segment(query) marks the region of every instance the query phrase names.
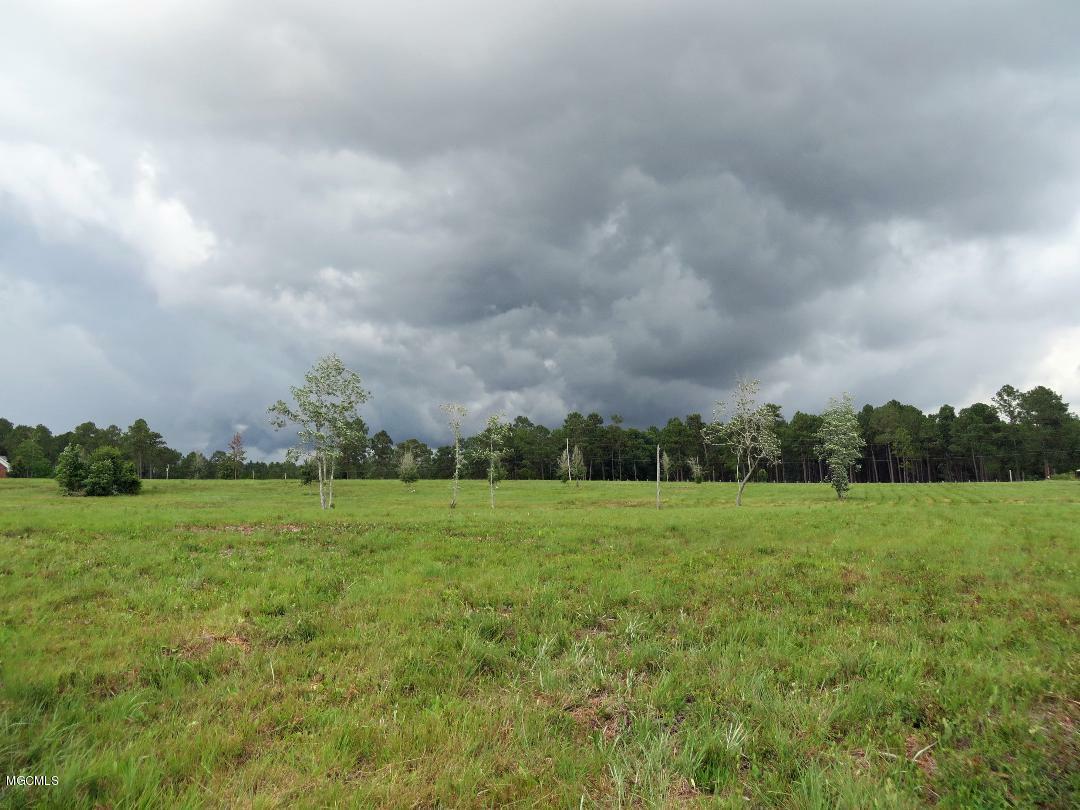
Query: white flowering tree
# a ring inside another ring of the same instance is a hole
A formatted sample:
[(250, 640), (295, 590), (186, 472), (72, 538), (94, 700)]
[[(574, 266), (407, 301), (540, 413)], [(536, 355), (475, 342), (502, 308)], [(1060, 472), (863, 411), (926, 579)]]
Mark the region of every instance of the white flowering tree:
[(446, 415), (448, 423), (454, 439), (454, 470), (452, 482), (452, 497), (450, 505), (451, 509), (456, 508), (459, 490), (460, 473), (463, 462), (461, 446), (462, 436), (461, 430), (463, 421), (467, 413), (465, 406), (458, 403), (445, 403), (440, 406)]
[(304, 385), (289, 387), (296, 404), (289, 405), (281, 399), (268, 409), (271, 425), (280, 430), (291, 424), (297, 425), (297, 444), (289, 450), (288, 458), (293, 461), (311, 461), (318, 472), (320, 504), (323, 509), (333, 508), (333, 484), (336, 464), (344, 445), (363, 441), (365, 437), (357, 434), (358, 426), (363, 424), (357, 413), (357, 408), (369, 400), (371, 394), (363, 388), (358, 374), (346, 368), (339, 357), (332, 353), (319, 360), (311, 370), (305, 374)]
[(505, 415), (500, 411), (488, 417), (486, 421), (485, 428), (477, 438), (477, 445), (473, 453), (474, 457), (484, 462), (486, 466), (489, 485), (490, 502), (491, 508), (495, 509), (495, 491), (497, 483), (502, 479), (503, 473), (502, 460), (506, 453), (506, 443), (511, 427), (509, 423), (505, 421)]
[(735, 453), (738, 469), (745, 474), (739, 481), (735, 505), (740, 506), (743, 492), (749, 480), (761, 465), (780, 457), (780, 443), (775, 431), (775, 411), (767, 405), (758, 405), (757, 398), (760, 385), (759, 380), (738, 378), (730, 409), (722, 401), (718, 401), (714, 410), (714, 421), (704, 427), (702, 431), (704, 439), (710, 444), (727, 446)]
[(828, 480), (836, 491), (838, 498), (842, 500), (850, 487), (850, 469), (857, 464), (865, 444), (850, 394), (844, 393), (841, 398), (831, 397), (827, 408), (821, 415), (821, 425), (817, 433), (819, 457), (828, 464)]

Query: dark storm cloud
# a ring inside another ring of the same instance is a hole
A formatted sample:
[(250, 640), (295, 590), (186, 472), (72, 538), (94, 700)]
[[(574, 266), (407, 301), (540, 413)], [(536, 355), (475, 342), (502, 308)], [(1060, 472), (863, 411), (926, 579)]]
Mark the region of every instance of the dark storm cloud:
[(739, 371), (762, 376), (767, 394), (787, 407), (817, 409), (828, 395), (847, 388), (863, 401), (903, 397), (925, 407), (986, 396), (1002, 383), (1050, 383), (1079, 398), (1072, 301), (1080, 297), (1080, 6), (1066, 3), (787, 3), (409, 4), (165, 3), (106, 13), (34, 2), (8, 10), (0, 50), (0, 291), (20, 343), (0, 348), (7, 377), (0, 414), (62, 427), (86, 417), (109, 423), (145, 415), (176, 444), (220, 447), (240, 425), (266, 453), (276, 448), (262, 412), (321, 353), (337, 349), (376, 393), (365, 417), (395, 435), (442, 439), (439, 401), (464, 400), (477, 415), (497, 407), (551, 421), (573, 408), (645, 422), (710, 407)]

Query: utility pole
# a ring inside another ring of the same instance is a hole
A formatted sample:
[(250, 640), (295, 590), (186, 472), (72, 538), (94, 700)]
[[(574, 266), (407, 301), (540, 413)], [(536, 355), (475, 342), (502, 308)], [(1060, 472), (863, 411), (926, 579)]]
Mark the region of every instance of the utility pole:
[(656, 507), (659, 511), (661, 507), (660, 474), (660, 445), (658, 444), (656, 448)]

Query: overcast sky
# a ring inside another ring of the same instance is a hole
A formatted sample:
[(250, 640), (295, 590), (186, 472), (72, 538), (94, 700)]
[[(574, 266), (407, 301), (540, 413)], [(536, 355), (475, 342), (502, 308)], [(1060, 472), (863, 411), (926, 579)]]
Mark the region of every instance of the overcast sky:
[(239, 425), (263, 454), (284, 443), (266, 425), (265, 411), (322, 353), (337, 351), (375, 394), (363, 415), (374, 429), (446, 443), (438, 403), (461, 400), (478, 419), (498, 407), (555, 425), (568, 410), (618, 412), (638, 426), (709, 409), (740, 371), (756, 376), (785, 413), (821, 409), (829, 395), (848, 389), (860, 404), (898, 397), (927, 409), (988, 398), (1001, 384), (1049, 384), (1080, 406), (1080, 1), (597, 2), (340, 3), (201, 0), (111, 4), (7, 0), (0, 28), (0, 416), (64, 430), (85, 419), (123, 425), (142, 415), (178, 449), (219, 449)]

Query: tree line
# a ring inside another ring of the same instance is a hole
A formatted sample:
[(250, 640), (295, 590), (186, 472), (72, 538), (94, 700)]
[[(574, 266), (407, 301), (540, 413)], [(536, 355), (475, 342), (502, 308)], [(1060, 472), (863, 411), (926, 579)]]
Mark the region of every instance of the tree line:
[[(851, 483), (1032, 480), (1070, 472), (1080, 466), (1080, 420), (1058, 393), (1042, 385), (1023, 391), (1005, 384), (989, 402), (978, 402), (959, 410), (947, 404), (930, 414), (895, 399), (877, 406), (867, 404), (857, 411), (858, 432), (864, 444), (859, 459), (850, 466)], [(616, 414), (570, 412), (555, 428), (536, 423), (523, 415), (507, 421), (501, 457), (501, 477), (520, 480), (560, 478), (560, 465), (569, 445), (581, 480), (655, 480), (657, 472), (657, 445), (661, 446), (660, 476), (666, 481), (736, 481), (747, 471), (731, 448), (708, 442), (703, 431), (709, 423), (698, 413), (671, 418), (662, 426), (632, 427)], [(235, 435), (229, 445), (208, 455), (195, 450), (185, 454), (168, 446), (161, 434), (140, 418), (125, 429), (86, 422), (57, 435), (44, 425), (18, 425), (0, 417), (0, 453), (10, 460), (16, 477), (50, 477), (66, 445), (75, 443), (88, 455), (103, 447), (115, 447), (132, 463), (139, 478), (213, 478), (298, 479), (314, 477), (301, 457), (269, 462), (248, 460), (241, 435)], [(435, 448), (413, 437), (396, 442), (385, 429), (372, 433), (362, 418), (354, 418), (336, 461), (338, 478), (397, 479), (402, 457), (408, 455), (418, 478), (452, 479), (460, 459), (460, 478), (489, 479), (491, 471), (489, 434), (460, 437), (460, 458), (452, 442)], [(753, 480), (815, 483), (829, 480), (829, 471), (820, 453), (822, 415), (797, 411), (787, 420), (778, 404), (765, 404), (779, 445), (777, 454), (755, 471)]]

